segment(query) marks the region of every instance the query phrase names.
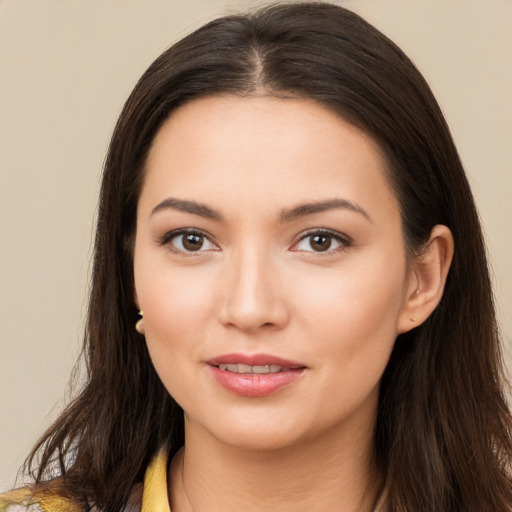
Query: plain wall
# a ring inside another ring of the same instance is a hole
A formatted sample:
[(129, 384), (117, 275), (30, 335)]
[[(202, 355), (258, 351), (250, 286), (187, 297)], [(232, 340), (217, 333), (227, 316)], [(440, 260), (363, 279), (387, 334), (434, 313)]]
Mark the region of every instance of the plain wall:
[[(69, 376), (80, 347), (86, 303), (88, 271), (100, 174), (109, 138), (122, 105), (136, 81), (152, 60), (174, 41), (214, 16), (260, 5), (256, 2), (205, 0), (0, 0), (0, 304), (1, 320), (0, 393), (0, 491), (11, 487), (20, 464), (41, 432), (61, 410)], [(428, 79), (445, 113), (473, 187), (487, 237), (506, 352), (510, 351), (512, 336), (512, 40), (512, 1), (506, 0), (354, 0), (339, 3), (355, 10), (388, 35), (405, 50)]]

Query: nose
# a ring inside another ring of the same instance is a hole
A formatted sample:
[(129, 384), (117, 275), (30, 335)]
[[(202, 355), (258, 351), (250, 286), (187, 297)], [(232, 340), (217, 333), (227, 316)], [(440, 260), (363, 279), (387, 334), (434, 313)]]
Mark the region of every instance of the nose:
[(218, 308), (219, 320), (224, 326), (238, 329), (247, 333), (281, 329), (289, 322), (289, 310), (278, 267), (271, 257), (258, 249), (247, 249), (234, 254), (226, 263), (222, 277), (222, 291)]

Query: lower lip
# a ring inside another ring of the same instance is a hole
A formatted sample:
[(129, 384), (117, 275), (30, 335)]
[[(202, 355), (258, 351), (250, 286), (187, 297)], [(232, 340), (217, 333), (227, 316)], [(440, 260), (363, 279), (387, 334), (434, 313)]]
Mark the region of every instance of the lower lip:
[(229, 391), (240, 396), (253, 397), (263, 397), (271, 395), (295, 382), (304, 372), (304, 368), (294, 369), (275, 373), (261, 374), (241, 374), (222, 370), (215, 366), (210, 366), (213, 376), (220, 385)]

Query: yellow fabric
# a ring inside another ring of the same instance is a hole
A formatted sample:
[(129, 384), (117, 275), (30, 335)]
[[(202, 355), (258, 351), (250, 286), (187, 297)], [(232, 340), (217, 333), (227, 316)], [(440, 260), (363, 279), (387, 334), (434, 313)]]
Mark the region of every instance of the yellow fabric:
[(0, 512), (17, 512), (30, 506), (30, 512), (81, 512), (83, 511), (69, 500), (49, 491), (34, 496), (31, 489), (27, 488), (23, 488), (14, 490), (4, 494), (0, 495)]
[(168, 500), (167, 485), (167, 454), (166, 450), (161, 450), (157, 456), (152, 460), (145, 473), (141, 512), (171, 512)]

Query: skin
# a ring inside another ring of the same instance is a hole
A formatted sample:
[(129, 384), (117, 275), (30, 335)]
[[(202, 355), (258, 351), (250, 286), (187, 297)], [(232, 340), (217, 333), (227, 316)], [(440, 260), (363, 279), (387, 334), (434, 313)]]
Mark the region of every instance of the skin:
[[(173, 460), (170, 473), (170, 499), (172, 511), (235, 510), (372, 510), (382, 482), (372, 454), (379, 384), (397, 334), (420, 324), (439, 302), (454, 246), (446, 227), (437, 225), (421, 258), (407, 259), (397, 201), (387, 179), (385, 165), (373, 140), (322, 106), (306, 100), (265, 97), (217, 96), (191, 101), (173, 113), (157, 134), (147, 162), (145, 179), (138, 206), (134, 262), (136, 302), (144, 312), (143, 327), (153, 363), (167, 390), (185, 410), (186, 446)], [(254, 354), (265, 353), (300, 362), (306, 369), (289, 385), (265, 397), (240, 396), (218, 385), (206, 360), (228, 353)], [(161, 203), (169, 198), (200, 203), (215, 212), (218, 218), (209, 218)], [(283, 213), (305, 204), (335, 200), (347, 202), (337, 206), (283, 220)], [(179, 229), (193, 230), (200, 236), (194, 250), (189, 250)], [(314, 234), (325, 237), (322, 251), (314, 243)]]

